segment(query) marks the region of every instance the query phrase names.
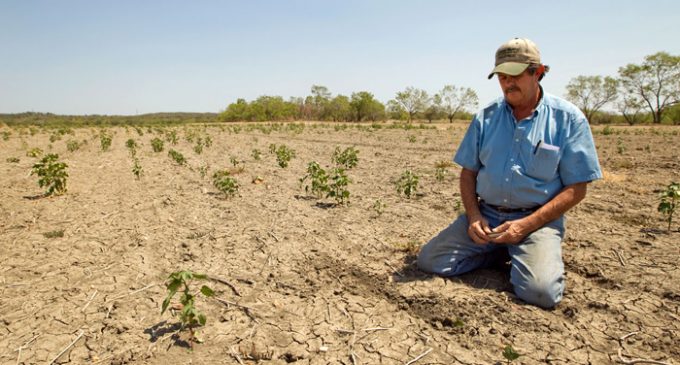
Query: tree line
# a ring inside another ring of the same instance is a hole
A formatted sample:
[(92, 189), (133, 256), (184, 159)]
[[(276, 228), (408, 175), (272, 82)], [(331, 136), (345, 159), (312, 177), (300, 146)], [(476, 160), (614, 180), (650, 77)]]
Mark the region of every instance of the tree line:
[(604, 106), (609, 106), (616, 110), (626, 123), (632, 125), (650, 121), (655, 124), (659, 124), (663, 122), (680, 123), (680, 56), (675, 56), (665, 52), (659, 52), (652, 55), (646, 56), (641, 64), (629, 64), (618, 69), (618, 77), (604, 76), (578, 76), (570, 80), (566, 88), (567, 92), (566, 98), (580, 108), (591, 123), (602, 122), (606, 121), (611, 114), (603, 111)]
[(404, 90), (396, 93), (395, 98), (384, 104), (375, 98), (373, 94), (367, 91), (354, 92), (349, 97), (341, 94), (333, 96), (327, 87), (319, 85), (313, 85), (307, 97), (292, 97), (287, 100), (280, 96), (261, 96), (249, 102), (242, 98), (231, 104), (219, 115), (219, 119), (226, 122), (243, 121), (265, 121), (310, 120), (345, 122), (378, 121), (386, 119), (412, 121), (416, 119), (432, 121), (447, 118), (451, 123), (455, 118), (470, 119), (470, 110), (477, 107), (478, 97), (475, 91), (469, 88), (446, 85), (439, 91), (431, 96), (424, 90), (409, 86)]

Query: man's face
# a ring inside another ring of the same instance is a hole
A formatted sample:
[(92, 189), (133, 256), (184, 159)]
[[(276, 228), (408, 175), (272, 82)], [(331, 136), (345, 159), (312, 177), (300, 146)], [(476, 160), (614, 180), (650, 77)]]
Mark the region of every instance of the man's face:
[(501, 88), (503, 91), (506, 101), (514, 108), (533, 108), (536, 104), (539, 91), (539, 83), (538, 85), (539, 72), (535, 72), (534, 75), (530, 75), (527, 69), (522, 74), (515, 76), (499, 73), (497, 75)]

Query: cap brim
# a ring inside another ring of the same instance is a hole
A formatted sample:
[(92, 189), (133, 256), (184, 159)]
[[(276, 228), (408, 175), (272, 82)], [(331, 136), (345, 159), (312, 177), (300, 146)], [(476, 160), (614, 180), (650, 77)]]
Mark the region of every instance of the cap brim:
[(501, 73), (506, 74), (512, 76), (517, 76), (523, 73), (530, 65), (525, 63), (509, 62), (505, 62), (495, 67), (492, 71), (488, 76), (488, 80), (492, 78), (495, 73)]

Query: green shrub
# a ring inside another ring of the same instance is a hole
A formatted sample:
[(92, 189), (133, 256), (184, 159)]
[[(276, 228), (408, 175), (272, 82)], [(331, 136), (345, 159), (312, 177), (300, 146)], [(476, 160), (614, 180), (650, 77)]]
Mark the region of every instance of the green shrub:
[(332, 156), (332, 160), (337, 166), (341, 166), (347, 169), (351, 169), (355, 167), (358, 163), (358, 157), (357, 155), (359, 151), (352, 147), (347, 148), (341, 152), (339, 147), (336, 147)]
[(160, 152), (162, 152), (164, 148), (164, 141), (157, 137), (156, 137), (151, 140), (151, 142), (152, 150), (157, 153)]
[(38, 157), (42, 155), (43, 154), (43, 150), (37, 147), (35, 147), (27, 151), (26, 156), (29, 157)]
[(668, 231), (670, 231), (672, 223), (673, 216), (680, 201), (680, 184), (673, 182), (667, 186), (665, 190), (661, 192), (659, 196), (661, 200), (657, 208), (660, 213), (667, 217), (668, 227)]
[(229, 172), (225, 170), (219, 170), (213, 174), (213, 185), (221, 192), (227, 197), (232, 197), (238, 192), (239, 188), (238, 182), (233, 178), (231, 177)]
[(74, 140), (69, 140), (67, 143), (67, 150), (70, 152), (74, 152), (80, 148), (80, 144), (78, 141)]
[(36, 174), (39, 178), (38, 183), (40, 187), (47, 187), (48, 189), (44, 196), (49, 196), (55, 194), (60, 195), (66, 192), (66, 181), (68, 174), (66, 170), (68, 166), (62, 162), (58, 162), (59, 155), (55, 154), (48, 154), (39, 162), (33, 165), (31, 175)]
[(105, 131), (100, 132), (100, 142), (101, 150), (105, 152), (108, 151), (112, 143), (112, 136)]
[(286, 168), (288, 165), (291, 159), (295, 157), (296, 154), (294, 150), (291, 149), (284, 145), (280, 145), (276, 150), (277, 161), (278, 165), (282, 168)]
[(396, 183), (397, 193), (406, 195), (406, 197), (410, 199), (411, 195), (415, 194), (418, 186), (419, 178), (417, 175), (410, 170), (406, 170), (401, 176), (399, 180)]
[(184, 165), (186, 164), (186, 160), (184, 156), (179, 152), (175, 151), (174, 149), (170, 149), (168, 155), (179, 165)]

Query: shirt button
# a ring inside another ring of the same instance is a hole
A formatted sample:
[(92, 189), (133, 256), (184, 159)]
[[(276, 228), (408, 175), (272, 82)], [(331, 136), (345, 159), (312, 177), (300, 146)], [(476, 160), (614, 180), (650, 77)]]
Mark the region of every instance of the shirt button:
[(519, 142), (519, 139), (515, 139), (515, 142)]
[(514, 158), (511, 158), (510, 161), (513, 162), (514, 162)]
[(507, 199), (502, 200), (507, 203)]
[(505, 178), (505, 181), (508, 182), (509, 180), (509, 178)]

